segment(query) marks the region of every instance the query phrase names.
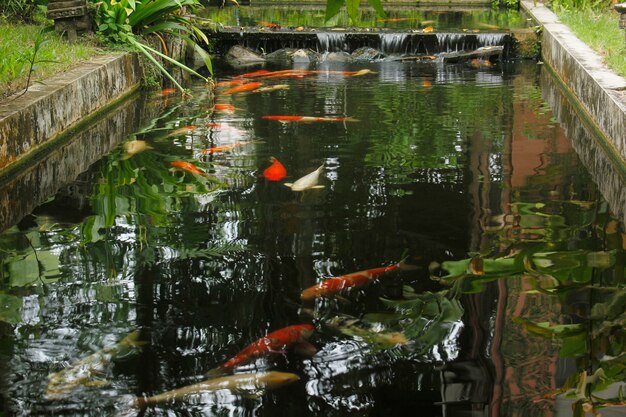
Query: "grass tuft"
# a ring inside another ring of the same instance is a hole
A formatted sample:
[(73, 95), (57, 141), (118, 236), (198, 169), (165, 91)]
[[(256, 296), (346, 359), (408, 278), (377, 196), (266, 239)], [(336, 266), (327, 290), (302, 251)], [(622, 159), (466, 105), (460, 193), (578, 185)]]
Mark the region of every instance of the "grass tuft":
[[(30, 66), (28, 60), (29, 53), (33, 50), (37, 36), (43, 26), (35, 25), (16, 25), (5, 23), (0, 23), (0, 97), (6, 97), (21, 91), (25, 88)], [(31, 84), (42, 81), (54, 74), (65, 71), (80, 62), (88, 59), (101, 52), (95, 45), (84, 39), (79, 43), (72, 44), (63, 39), (58, 33), (49, 32), (43, 35), (48, 40), (37, 55), (37, 61), (56, 61), (54, 62), (39, 62), (34, 71)]]
[(624, 31), (618, 28), (619, 14), (612, 10), (597, 12), (590, 10), (557, 10), (557, 14), (561, 21), (572, 29), (572, 30), (579, 38), (602, 56), (607, 66), (620, 75), (626, 76), (626, 44)]

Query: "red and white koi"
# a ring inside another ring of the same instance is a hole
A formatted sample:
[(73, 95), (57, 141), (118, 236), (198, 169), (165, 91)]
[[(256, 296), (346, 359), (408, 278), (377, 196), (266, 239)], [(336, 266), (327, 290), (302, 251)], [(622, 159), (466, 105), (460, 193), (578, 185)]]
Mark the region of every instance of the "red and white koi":
[(272, 120), (278, 121), (283, 123), (296, 122), (303, 122), (307, 123), (314, 122), (355, 122), (359, 120), (353, 118), (347, 117), (321, 117), (309, 116), (275, 115), (268, 115), (266, 116), (262, 116), (263, 119)]
[(254, 359), (274, 353), (284, 353), (285, 350), (293, 347), (302, 349), (310, 352), (312, 346), (308, 341), (314, 330), (314, 326), (310, 324), (299, 324), (285, 327), (270, 333), (247, 346), (235, 356), (207, 374), (210, 375), (229, 373), (237, 366), (247, 363)]

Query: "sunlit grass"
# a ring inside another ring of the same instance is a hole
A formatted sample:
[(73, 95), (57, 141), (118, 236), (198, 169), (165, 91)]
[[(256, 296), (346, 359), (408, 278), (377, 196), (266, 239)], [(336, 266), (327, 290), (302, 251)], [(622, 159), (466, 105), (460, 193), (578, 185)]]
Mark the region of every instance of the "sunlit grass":
[(603, 56), (604, 60), (608, 67), (622, 76), (626, 76), (626, 48), (624, 31), (618, 28), (619, 14), (614, 11), (609, 10), (602, 12), (594, 12), (590, 10), (583, 11), (579, 10), (564, 10), (556, 12), (563, 23), (569, 26), (576, 35), (598, 53)]
[[(0, 96), (5, 97), (25, 88), (30, 66), (28, 60), (28, 54), (33, 50), (36, 37), (43, 26), (31, 25), (15, 25), (0, 22), (0, 83), (1, 91)], [(37, 64), (32, 76), (31, 83), (45, 80), (53, 74), (66, 70), (79, 62), (87, 59), (97, 54), (100, 50), (95, 46), (86, 41), (73, 44), (69, 43), (58, 34), (53, 32), (48, 32), (43, 36), (50, 41), (45, 43), (37, 55), (37, 59), (43, 61), (52, 60), (57, 62), (44, 62)]]

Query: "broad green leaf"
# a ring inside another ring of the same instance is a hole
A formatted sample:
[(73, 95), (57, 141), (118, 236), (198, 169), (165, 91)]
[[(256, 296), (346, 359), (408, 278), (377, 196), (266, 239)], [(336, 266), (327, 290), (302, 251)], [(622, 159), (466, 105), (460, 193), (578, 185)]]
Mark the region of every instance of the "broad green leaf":
[(213, 75), (213, 70), (211, 58), (209, 54), (201, 47), (197, 44), (194, 44), (194, 50), (200, 55), (204, 62), (206, 67), (211, 75), (212, 77)]
[(586, 332), (578, 332), (578, 333), (562, 338), (562, 345), (559, 351), (559, 357), (579, 357), (587, 354), (588, 350), (588, 336)]
[(352, 21), (352, 22), (356, 22), (358, 19), (358, 11), (360, 3), (360, 0), (346, 0), (346, 6), (348, 14), (348, 15)]
[(344, 3), (344, 0), (327, 0), (326, 7), (326, 11), (325, 20), (327, 21), (329, 20), (337, 14), (340, 10)]

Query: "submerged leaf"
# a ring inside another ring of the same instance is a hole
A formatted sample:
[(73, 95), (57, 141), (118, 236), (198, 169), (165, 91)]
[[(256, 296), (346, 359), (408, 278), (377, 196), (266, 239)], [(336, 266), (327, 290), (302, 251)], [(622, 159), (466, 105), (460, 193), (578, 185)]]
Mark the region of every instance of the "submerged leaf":
[(22, 299), (18, 297), (12, 295), (0, 293), (0, 321), (2, 321), (11, 324), (17, 324), (21, 322), (21, 317)]

